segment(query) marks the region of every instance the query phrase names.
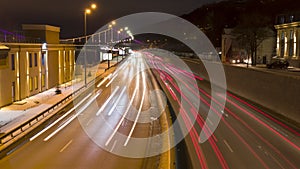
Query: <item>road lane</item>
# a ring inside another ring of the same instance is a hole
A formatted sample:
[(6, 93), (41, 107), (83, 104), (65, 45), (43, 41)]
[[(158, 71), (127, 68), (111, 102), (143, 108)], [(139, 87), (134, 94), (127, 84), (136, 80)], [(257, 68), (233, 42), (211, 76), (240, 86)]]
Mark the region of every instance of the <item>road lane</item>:
[[(81, 113), (73, 112), (61, 121), (52, 125), (49, 130), (43, 132), (4, 158), (0, 160), (0, 168), (43, 168), (47, 169), (58, 168), (98, 168), (109, 169), (120, 168), (124, 169), (157, 168), (160, 159), (159, 155), (147, 158), (127, 158), (113, 154), (119, 151), (131, 151), (136, 138), (145, 138), (163, 133), (159, 119), (160, 111), (165, 104), (158, 93), (152, 91), (161, 89), (156, 80), (159, 79), (165, 87), (165, 91), (177, 115), (183, 118), (182, 128), (192, 126), (191, 131), (185, 139), (192, 162), (197, 163), (195, 168), (261, 168), (280, 169), (300, 168), (299, 159), (300, 154), (299, 150), (300, 140), (297, 130), (291, 128), (286, 124), (277, 121), (264, 115), (262, 110), (228, 92), (224, 111), (222, 111), (218, 101), (224, 96), (211, 97), (211, 85), (198, 76), (197, 68), (199, 64), (195, 61), (186, 63), (195, 73), (194, 75), (173, 64), (170, 60), (165, 61), (156, 56), (143, 53), (133, 56), (127, 60), (113, 73), (109, 75), (97, 85), (95, 93), (102, 91), (90, 105), (86, 106), (86, 110)], [(209, 119), (206, 124), (204, 123), (213, 102), (212, 112), (222, 117), (217, 129), (212, 133), (209, 127), (217, 122), (213, 119)], [(158, 151), (163, 147), (161, 142), (148, 142), (140, 148), (147, 151), (152, 150)], [(205, 143), (199, 143), (199, 135), (203, 129), (206, 135), (213, 134)], [(190, 108), (179, 111), (181, 101), (185, 102)], [(65, 126), (50, 139), (43, 140), (62, 126)], [(152, 72), (148, 70), (140, 72), (143, 68), (149, 67), (161, 69)], [(194, 108), (198, 100), (202, 101), (198, 111)], [(84, 106), (95, 95), (91, 96), (79, 108)], [(185, 87), (183, 91), (178, 87), (179, 83)], [(196, 119), (195, 124), (191, 124), (192, 118)], [(192, 78), (196, 79), (197, 87), (193, 82)], [(146, 113), (148, 109), (153, 110)], [(153, 100), (158, 100), (156, 104)], [(77, 114), (78, 118), (74, 118)]]
[[(250, 108), (231, 98), (233, 97), (228, 97), (224, 114), (218, 128), (214, 133), (216, 144), (229, 167), (232, 168), (299, 168), (299, 156), (300, 154), (298, 149), (299, 145), (299, 138), (294, 134), (282, 126), (281, 126)], [(199, 80), (198, 83), (202, 103), (207, 103), (201, 105), (199, 112), (203, 119), (205, 119), (210, 106), (210, 102), (215, 100), (211, 100), (210, 91), (210, 84), (204, 81)], [(218, 152), (213, 156), (213, 151), (214, 143), (204, 142), (206, 143), (201, 144), (207, 165), (213, 168), (221, 168), (215, 163), (222, 163), (222, 161), (215, 161), (218, 157)], [(176, 74), (170, 72), (172, 68), (168, 68), (169, 62), (161, 62), (157, 60), (154, 62), (162, 65), (156, 64), (163, 70), (174, 77), (178, 76), (173, 81), (183, 79), (187, 76), (180, 74), (180, 68), (177, 67)], [(172, 84), (172, 79), (162, 79), (167, 84), (171, 84), (166, 87), (170, 87), (173, 89), (168, 91), (174, 92), (176, 98), (182, 97), (182, 92), (178, 91), (175, 83)], [(188, 65), (194, 70), (197, 70), (198, 63), (192, 62)], [(199, 124), (195, 124), (195, 128), (199, 134), (203, 127)], [(187, 87), (193, 84), (188, 84), (189, 80), (186, 80), (181, 83), (187, 83)], [(219, 110), (219, 107), (214, 107), (215, 110)], [(191, 145), (192, 139), (188, 139)], [(210, 119), (208, 123), (212, 123)], [(221, 114), (222, 112), (215, 111)], [(156, 75), (161, 78), (162, 76)], [(225, 142), (221, 140), (227, 140)], [(196, 156), (191, 157), (196, 158)]]
[[(159, 164), (159, 160), (158, 156), (146, 158), (129, 158), (116, 155), (98, 146), (95, 140), (100, 139), (104, 141), (108, 140), (112, 130), (119, 124), (123, 124), (118, 131), (123, 130), (125, 135), (136, 138), (146, 138), (154, 134), (160, 133), (160, 129), (158, 119), (154, 120), (153, 124), (149, 123), (138, 123), (134, 124), (128, 116), (124, 115), (126, 108), (134, 92), (135, 83), (128, 83), (129, 76), (136, 78), (137, 69), (137, 65), (141, 65), (142, 59), (133, 59), (132, 63), (128, 63), (124, 66), (116, 73), (110, 75), (98, 84), (96, 90), (102, 90), (101, 94), (92, 96), (82, 105), (75, 111), (71, 110), (72, 114), (63, 119), (60, 123), (56, 123), (27, 143), (9, 155), (0, 160), (0, 168), (22, 168), (26, 169), (43, 168), (47, 169), (54, 168), (73, 168), (99, 168), (103, 169), (124, 168), (124, 169), (155, 168)], [(141, 97), (148, 103), (149, 91), (151, 86), (145, 84), (145, 78), (153, 78), (146, 72), (141, 72), (141, 78), (136, 81), (138, 85), (144, 87), (144, 93), (136, 89), (136, 96), (133, 100), (133, 106), (139, 108), (140, 112), (150, 104), (141, 102)], [(110, 143), (109, 150), (115, 152), (123, 145), (125, 140), (114, 137)], [(131, 107), (128, 112), (132, 117), (136, 117), (137, 122), (139, 118)], [(123, 85), (118, 88), (114, 88), (115, 83)], [(121, 123), (118, 122), (125, 116), (125, 120)], [(93, 137), (90, 136), (87, 130), (93, 133)], [(100, 108), (100, 113), (96, 116)], [(80, 112), (81, 107), (84, 111)], [(110, 109), (112, 111), (109, 115)], [(110, 125), (103, 125), (105, 123)], [(130, 143), (131, 139), (127, 141)], [(98, 91), (92, 92), (97, 93)]]

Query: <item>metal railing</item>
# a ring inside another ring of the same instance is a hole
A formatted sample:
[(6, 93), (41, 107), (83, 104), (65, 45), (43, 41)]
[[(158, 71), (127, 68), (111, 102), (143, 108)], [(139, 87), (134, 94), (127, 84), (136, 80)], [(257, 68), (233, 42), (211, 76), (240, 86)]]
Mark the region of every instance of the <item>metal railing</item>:
[[(12, 144), (22, 138), (16, 138), (25, 132), (27, 131), (29, 132), (25, 134), (27, 134), (35, 129), (35, 127), (37, 127), (40, 125), (35, 125), (39, 122), (40, 122), (49, 116), (49, 118), (53, 117), (59, 111), (55, 112), (54, 110), (55, 110), (60, 107), (68, 101), (72, 99), (76, 96), (79, 96), (82, 92), (83, 94), (83, 90), (87, 90), (98, 81), (101, 80), (101, 76), (110, 68), (106, 69), (105, 70), (105, 71), (92, 80), (88, 82), (86, 86), (84, 85), (78, 89), (74, 92), (70, 94), (62, 100), (57, 103), (54, 105), (35, 116), (19, 125), (19, 126), (4, 134), (0, 137), (0, 159), (2, 156), (4, 152), (5, 154), (5, 149)], [(113, 67), (120, 63), (119, 61), (118, 63), (110, 67)], [(10, 143), (9, 144), (10, 141), (14, 141)], [(51, 113), (56, 112), (53, 114)]]
[(17, 137), (19, 135), (33, 126), (38, 122), (40, 121), (51, 114), (55, 110), (71, 99), (75, 96), (85, 88), (85, 86), (83, 86), (71, 94), (66, 97), (62, 100), (57, 103), (44, 111), (30, 119), (22, 123), (23, 124), (14, 129), (8, 132), (0, 137), (0, 145), (2, 145)]

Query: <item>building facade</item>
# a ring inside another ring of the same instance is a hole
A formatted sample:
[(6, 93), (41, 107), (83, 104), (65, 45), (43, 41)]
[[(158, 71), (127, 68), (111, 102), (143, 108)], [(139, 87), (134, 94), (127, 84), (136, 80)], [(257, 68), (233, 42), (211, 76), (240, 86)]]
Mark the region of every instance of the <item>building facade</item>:
[[(59, 38), (52, 36), (59, 36), (59, 28), (50, 26), (40, 25), (27, 25), (25, 29), (30, 29), (30, 32), (39, 36), (44, 33), (46, 36), (40, 40), (44, 43), (0, 43), (0, 107), (7, 105), (44, 91), (48, 89), (72, 80), (75, 67), (75, 48), (73, 45), (63, 44), (59, 44)], [(36, 29), (38, 33), (35, 32)]]
[(287, 59), (289, 61), (290, 65), (296, 67), (300, 67), (300, 13), (290, 13), (292, 14), (288, 14), (278, 15), (277, 18), (275, 28), (277, 31), (277, 35), (276, 52), (278, 57)]
[[(224, 31), (222, 35), (222, 62), (239, 63), (244, 63), (248, 62), (251, 63), (250, 57), (251, 53), (248, 52), (245, 48), (245, 47), (240, 44), (236, 38), (237, 37), (233, 32), (232, 34), (233, 30), (232, 28), (225, 28)], [(269, 37), (262, 41), (262, 42), (257, 48), (257, 54), (256, 63), (260, 64), (264, 64), (269, 63), (271, 59), (275, 54), (275, 37)]]

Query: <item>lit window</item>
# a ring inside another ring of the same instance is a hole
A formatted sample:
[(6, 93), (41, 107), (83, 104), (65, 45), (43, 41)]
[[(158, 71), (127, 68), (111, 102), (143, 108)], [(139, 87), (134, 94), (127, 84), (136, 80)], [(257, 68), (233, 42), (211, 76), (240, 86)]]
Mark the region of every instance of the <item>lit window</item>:
[(34, 87), (36, 91), (38, 89), (38, 85), (37, 76), (35, 76), (34, 79)]
[(42, 87), (45, 87), (45, 75), (43, 73), (41, 81), (42, 83)]
[(32, 77), (30, 77), (29, 80), (29, 90), (32, 91), (33, 90), (33, 86)]
[(292, 14), (290, 17), (290, 22), (293, 22), (294, 20), (294, 16)]

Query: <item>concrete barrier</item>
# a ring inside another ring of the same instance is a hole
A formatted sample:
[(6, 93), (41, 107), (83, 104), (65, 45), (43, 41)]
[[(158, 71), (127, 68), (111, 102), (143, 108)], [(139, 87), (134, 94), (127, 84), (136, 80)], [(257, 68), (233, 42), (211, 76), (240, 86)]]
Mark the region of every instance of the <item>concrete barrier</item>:
[[(226, 77), (228, 91), (236, 94), (275, 112), (277, 115), (285, 117), (289, 121), (298, 126), (300, 126), (300, 84), (300, 76), (291, 75), (255, 69), (243, 67), (239, 67), (225, 64), (224, 69)], [(198, 64), (197, 69), (193, 70), (205, 79), (209, 81), (208, 75), (203, 65)], [(191, 67), (191, 68), (195, 67), (196, 62), (187, 62)], [(211, 63), (206, 63), (207, 66)]]
[(1, 139), (1, 144), (3, 144), (7, 142), (12, 139), (12, 136), (10, 135), (6, 136), (5, 138)]
[(22, 127), (22, 131), (24, 131), (30, 127), (30, 125), (28, 124)]
[(20, 134), (21, 132), (22, 134), (22, 130), (20, 129), (16, 130), (16, 131), (12, 133), (13, 138), (14, 137)]
[(224, 66), (226, 75), (228, 90), (239, 95), (259, 104), (283, 116), (300, 124), (300, 108), (299, 104), (300, 90), (300, 78), (293, 76), (289, 76), (273, 73), (251, 69), (243, 68), (227, 65)]

